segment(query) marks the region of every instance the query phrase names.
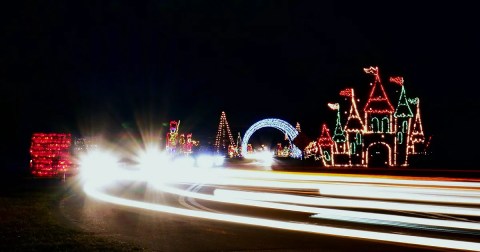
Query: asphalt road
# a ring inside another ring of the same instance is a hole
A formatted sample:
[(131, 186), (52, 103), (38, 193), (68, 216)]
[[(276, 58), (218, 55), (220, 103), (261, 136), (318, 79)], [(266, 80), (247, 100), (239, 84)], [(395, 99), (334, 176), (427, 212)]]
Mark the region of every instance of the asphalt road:
[[(322, 186), (319, 193), (309, 188), (311, 180), (303, 178), (293, 182), (283, 178), (260, 178), (257, 174), (252, 178), (237, 176), (230, 182), (224, 177), (215, 183), (211, 181), (206, 183), (178, 181), (170, 184), (170, 191), (151, 187), (142, 181), (121, 181), (100, 190), (106, 194), (123, 199), (167, 206), (177, 210), (168, 212), (128, 205), (109, 202), (93, 197), (79, 188), (69, 197), (64, 199), (60, 206), (61, 212), (71, 224), (86, 230), (131, 242), (149, 251), (353, 251), (450, 251), (455, 250), (438, 246), (427, 246), (404, 243), (344, 236), (350, 230), (374, 231), (379, 235), (388, 234), (436, 238), (443, 240), (464, 241), (476, 244), (480, 237), (480, 230), (475, 226), (479, 219), (476, 215), (464, 215), (456, 213), (430, 213), (429, 209), (421, 210), (425, 206), (438, 206), (455, 209), (477, 209), (475, 198), (479, 188), (465, 185), (449, 187), (437, 185), (393, 186), (389, 184), (387, 199), (381, 197), (381, 193), (387, 182), (364, 182), (346, 180), (342, 182), (343, 176), (336, 173), (334, 181), (314, 181)], [(329, 235), (304, 231), (296, 231), (286, 230), (260, 223), (265, 220), (272, 220), (281, 223), (340, 228), (340, 235)], [(292, 203), (290, 198), (279, 200), (272, 199), (276, 195), (294, 196), (291, 200), (319, 199), (323, 202), (329, 199), (355, 202), (360, 207), (350, 207), (329, 205), (320, 206), (316, 203)], [(435, 224), (425, 224), (388, 220), (389, 216), (394, 217), (410, 217), (414, 220), (438, 220), (460, 225), (460, 227), (439, 227)], [(419, 210), (391, 209), (378, 209), (373, 204), (378, 202), (400, 203), (413, 208), (419, 204)], [(222, 217), (226, 215), (226, 220), (216, 220), (210, 216), (202, 217), (194, 217), (184, 214), (183, 210), (199, 213), (212, 213)], [(356, 188), (373, 190), (372, 193), (380, 197), (367, 199), (349, 192), (362, 192)], [(472, 197), (458, 196), (466, 202), (443, 202), (443, 200), (458, 199), (454, 196), (457, 189), (461, 192), (471, 193)], [(426, 196), (426, 202), (422, 200), (405, 200), (400, 197), (403, 193)], [(267, 205), (258, 206), (228, 202), (236, 198), (240, 200), (251, 200), (252, 204), (281, 204), (274, 207)], [(357, 214), (386, 214), (387, 220), (381, 220), (357, 216)], [(330, 210), (348, 211), (343, 213), (356, 215), (339, 218), (328, 214)], [(297, 183), (291, 188), (283, 188), (282, 185), (269, 186), (269, 182), (280, 182)], [(230, 222), (237, 216), (252, 218), (254, 223), (246, 224), (242, 221)], [(326, 209), (321, 218), (313, 218), (318, 207)], [(267, 200), (249, 199), (247, 197), (256, 197), (258, 193), (265, 193)], [(226, 195), (223, 201), (207, 199), (212, 196), (220, 197), (222, 193)], [(459, 179), (439, 179), (445, 182), (459, 182)], [(361, 206), (362, 202), (372, 202), (371, 207)], [(242, 184), (246, 181), (256, 181), (260, 184)], [(239, 196), (232, 193), (239, 191), (247, 194)], [(474, 226), (470, 228), (463, 228), (462, 223)], [(440, 196), (445, 197), (436, 202), (432, 199)], [(450, 193), (439, 196), (437, 191)], [(283, 176), (292, 174), (274, 172)], [(380, 179), (390, 179), (383, 174)], [(344, 193), (340, 193), (342, 188), (347, 188)], [(266, 170), (263, 166), (256, 170)], [(400, 191), (390, 191), (394, 187)], [(259, 174), (271, 174), (267, 171)], [(361, 178), (375, 178), (371, 176)]]

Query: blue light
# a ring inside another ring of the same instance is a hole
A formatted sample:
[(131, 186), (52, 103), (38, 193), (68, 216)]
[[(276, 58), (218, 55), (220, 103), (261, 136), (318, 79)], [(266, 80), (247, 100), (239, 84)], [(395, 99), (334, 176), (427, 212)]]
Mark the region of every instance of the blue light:
[(247, 153), (247, 147), (249, 139), (254, 132), (261, 128), (268, 127), (276, 128), (286, 134), (290, 143), (292, 146), (292, 157), (297, 158), (302, 158), (302, 151), (291, 142), (298, 136), (299, 132), (290, 124), (284, 120), (272, 118), (267, 118), (269, 119), (264, 119), (257, 122), (250, 127), (246, 132), (243, 139), (242, 144), (242, 153)]

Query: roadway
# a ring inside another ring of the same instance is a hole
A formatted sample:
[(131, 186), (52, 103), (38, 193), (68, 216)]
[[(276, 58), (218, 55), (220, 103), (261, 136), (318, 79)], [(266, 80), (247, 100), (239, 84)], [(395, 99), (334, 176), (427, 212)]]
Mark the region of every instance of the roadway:
[(61, 209), (69, 221), (82, 228), (137, 244), (149, 251), (304, 251), (308, 250), (337, 251), (359, 250), (364, 251), (480, 251), (480, 222), (480, 184), (478, 180), (441, 177), (430, 178), (409, 176), (373, 175), (354, 175), (313, 172), (286, 172), (272, 171), (268, 167), (250, 164), (250, 169), (230, 167), (226, 168), (183, 170), (179, 174), (146, 177), (129, 174), (115, 177), (111, 183), (98, 185), (87, 185), (61, 203)]

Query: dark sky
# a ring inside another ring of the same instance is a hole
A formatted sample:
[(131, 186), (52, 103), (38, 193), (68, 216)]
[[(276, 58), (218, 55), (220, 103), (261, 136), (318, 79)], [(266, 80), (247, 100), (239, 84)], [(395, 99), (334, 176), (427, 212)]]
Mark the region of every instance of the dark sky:
[[(378, 66), (386, 89), (395, 90), (395, 86), (387, 81), (389, 76), (404, 76), (407, 95), (421, 98), (425, 135), (433, 135), (432, 146), (437, 159), (449, 165), (459, 162), (461, 167), (474, 165), (478, 138), (476, 117), (480, 110), (476, 93), (478, 89), (478, 61), (480, 41), (476, 8), (466, 1), (435, 2), (420, 5), (409, 1), (237, 1), (15, 1), (1, 6), (0, 69), (2, 126), (4, 135), (1, 152), (2, 166), (28, 166), (28, 150), (32, 132), (57, 131), (85, 134), (93, 132), (117, 132), (126, 126), (133, 128), (148, 125), (155, 129), (162, 129), (162, 123), (172, 120), (182, 120), (180, 131), (192, 133), (199, 138), (214, 137), (221, 111), (225, 111), (233, 133), (245, 133), (246, 129), (258, 120), (270, 117), (283, 119), (293, 124), (300, 122), (307, 137), (318, 138), (323, 121), (333, 128), (336, 115), (327, 107), (327, 103), (340, 101), (339, 90), (348, 87), (355, 88), (362, 108), (367, 98), (372, 77), (363, 72), (363, 67)], [(398, 95), (394, 91), (390, 98), (396, 106)]]

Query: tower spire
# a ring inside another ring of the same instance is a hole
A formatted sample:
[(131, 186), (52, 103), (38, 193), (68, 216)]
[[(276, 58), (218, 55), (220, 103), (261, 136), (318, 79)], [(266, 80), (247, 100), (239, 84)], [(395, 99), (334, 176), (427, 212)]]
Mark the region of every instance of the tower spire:
[(363, 129), (364, 127), (362, 119), (360, 117), (357, 107), (355, 99), (354, 92), (353, 88), (349, 88), (347, 93), (344, 89), (340, 94), (340, 95), (350, 97), (351, 101), (351, 104), (349, 113), (346, 124), (345, 125), (345, 131), (350, 132), (357, 132)]
[(373, 86), (371, 90), (369, 98), (364, 108), (365, 113), (377, 113), (384, 114), (393, 113), (394, 109), (389, 100), (387, 96), (380, 78), (378, 70), (378, 67), (372, 67), (368, 68), (363, 68), (366, 73), (374, 75), (374, 81)]
[[(401, 117), (413, 117), (413, 113), (407, 100), (407, 98), (405, 88), (403, 84), (403, 79), (402, 77), (400, 84), (401, 82), (401, 91), (399, 99), (398, 105), (394, 114), (394, 115), (396, 118)], [(396, 79), (391, 77), (391, 80), (393, 82), (392, 80), (394, 80)], [(399, 78), (401, 77), (396, 77)]]
[(417, 148), (418, 145), (423, 145), (425, 142), (425, 136), (423, 130), (420, 112), (420, 101), (418, 97), (414, 99), (409, 100), (411, 101), (409, 102), (416, 105), (416, 107), (415, 120), (413, 124), (413, 128), (411, 132), (410, 141), (411, 146), (410, 146), (412, 154), (416, 154), (416, 153), (420, 152)]

